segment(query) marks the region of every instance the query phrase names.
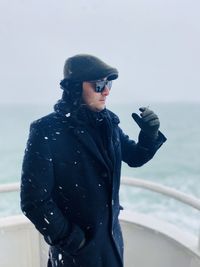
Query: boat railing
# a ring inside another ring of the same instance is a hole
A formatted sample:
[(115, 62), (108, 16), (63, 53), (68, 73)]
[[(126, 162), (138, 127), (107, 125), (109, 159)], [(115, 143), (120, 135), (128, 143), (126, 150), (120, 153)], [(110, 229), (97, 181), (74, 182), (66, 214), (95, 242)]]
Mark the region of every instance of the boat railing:
[[(121, 181), (121, 185), (124, 185), (133, 187), (137, 187), (149, 190), (175, 199), (196, 209), (200, 212), (200, 200), (197, 198), (182, 192), (178, 190), (158, 183), (152, 182), (146, 180), (129, 177), (125, 177), (123, 176)], [(20, 184), (18, 183), (11, 183), (7, 184), (0, 184), (0, 193), (13, 192), (19, 191), (20, 189)], [(200, 252), (200, 235), (199, 233), (198, 242), (198, 248)]]

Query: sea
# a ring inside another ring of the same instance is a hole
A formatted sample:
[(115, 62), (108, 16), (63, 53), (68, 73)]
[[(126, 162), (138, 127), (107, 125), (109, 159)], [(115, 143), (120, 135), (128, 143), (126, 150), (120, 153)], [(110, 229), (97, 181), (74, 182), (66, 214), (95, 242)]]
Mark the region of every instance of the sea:
[[(200, 103), (148, 103), (149, 107), (159, 116), (160, 122), (160, 130), (166, 136), (167, 140), (161, 147), (152, 160), (141, 167), (137, 168), (130, 168), (127, 164), (123, 163), (122, 168), (122, 176), (125, 176), (158, 183), (178, 190), (199, 199), (200, 197)], [(16, 182), (20, 182), (21, 174), (21, 167), (25, 148), (29, 132), (29, 127), (31, 122), (53, 111), (53, 105), (45, 104), (0, 104), (0, 184)], [(157, 219), (166, 221), (178, 227), (184, 231), (195, 235), (199, 235), (200, 221), (200, 212), (197, 210), (169, 197), (143, 189), (134, 187), (130, 187), (122, 185), (120, 189), (120, 201), (125, 210), (130, 210), (152, 216)], [(139, 107), (147, 104), (140, 105), (137, 103), (118, 103), (116, 104), (108, 104), (107, 108), (111, 110), (119, 116), (120, 120), (120, 126), (127, 135), (132, 139), (137, 141), (139, 132), (139, 128), (130, 115), (134, 112), (139, 113)], [(0, 217), (19, 214), (21, 213), (20, 207), (19, 192), (13, 193), (0, 193)]]

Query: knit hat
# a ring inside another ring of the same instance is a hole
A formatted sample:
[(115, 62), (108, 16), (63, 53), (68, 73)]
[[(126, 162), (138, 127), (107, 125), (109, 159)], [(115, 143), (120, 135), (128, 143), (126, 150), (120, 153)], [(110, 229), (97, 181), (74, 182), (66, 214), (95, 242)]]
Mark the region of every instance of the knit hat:
[(101, 79), (107, 77), (108, 80), (113, 80), (118, 78), (118, 73), (117, 69), (110, 66), (98, 58), (94, 56), (86, 54), (78, 54), (67, 59), (65, 62), (63, 74), (64, 74), (64, 79), (75, 82), (92, 81)]

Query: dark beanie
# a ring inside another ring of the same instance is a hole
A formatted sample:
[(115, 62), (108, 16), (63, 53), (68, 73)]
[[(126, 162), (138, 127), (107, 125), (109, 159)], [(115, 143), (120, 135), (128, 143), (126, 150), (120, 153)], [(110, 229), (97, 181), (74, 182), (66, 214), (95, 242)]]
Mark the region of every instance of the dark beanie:
[(64, 79), (77, 82), (90, 81), (102, 79), (102, 78), (107, 77), (108, 80), (113, 80), (118, 78), (118, 73), (117, 69), (110, 66), (98, 58), (94, 56), (86, 54), (79, 54), (69, 58), (65, 61), (64, 70)]

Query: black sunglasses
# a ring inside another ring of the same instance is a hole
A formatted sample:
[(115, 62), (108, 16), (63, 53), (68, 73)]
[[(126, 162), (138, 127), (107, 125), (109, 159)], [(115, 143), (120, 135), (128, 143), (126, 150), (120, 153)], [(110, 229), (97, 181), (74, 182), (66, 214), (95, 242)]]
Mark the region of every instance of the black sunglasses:
[(102, 93), (106, 86), (110, 90), (112, 86), (112, 79), (111, 81), (105, 80), (101, 80), (97, 81), (91, 81), (89, 82), (93, 85), (94, 91), (98, 93)]

